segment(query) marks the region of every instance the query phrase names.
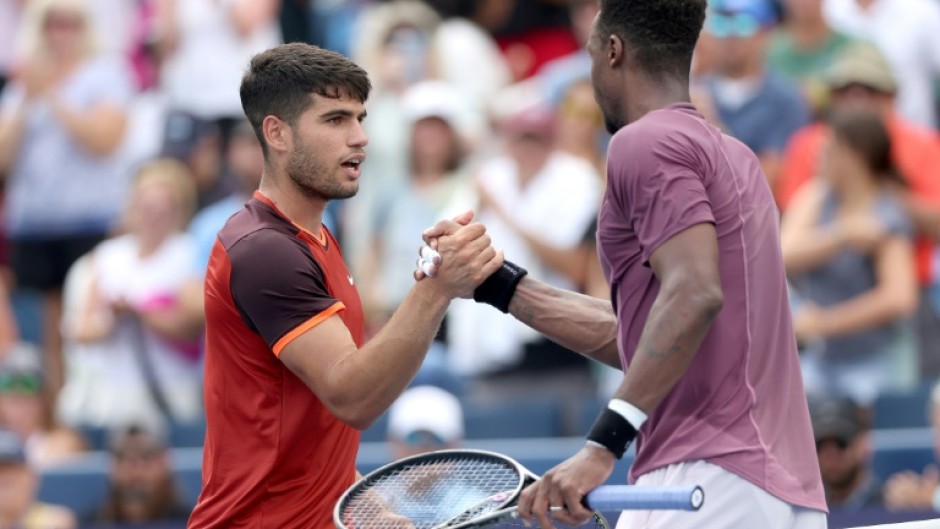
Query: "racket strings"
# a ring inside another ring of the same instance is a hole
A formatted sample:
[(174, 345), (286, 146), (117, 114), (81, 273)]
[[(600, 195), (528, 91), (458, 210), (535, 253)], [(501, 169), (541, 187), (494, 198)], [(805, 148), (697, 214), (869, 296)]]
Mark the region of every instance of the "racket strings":
[(467, 520), (496, 510), (512, 497), (520, 486), (520, 477), (515, 467), (503, 461), (486, 459), (446, 458), (412, 463), (374, 480), (356, 494), (350, 495), (341, 510), (341, 516), (347, 526), (359, 529), (393, 529), (406, 526), (418, 529), (431, 529), (454, 519)]

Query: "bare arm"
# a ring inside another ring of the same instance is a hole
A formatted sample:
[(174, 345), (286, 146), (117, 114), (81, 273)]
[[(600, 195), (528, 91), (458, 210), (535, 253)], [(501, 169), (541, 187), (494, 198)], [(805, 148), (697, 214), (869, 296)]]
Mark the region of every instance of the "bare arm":
[(382, 330), (361, 349), (357, 348), (348, 330), (338, 316), (332, 316), (304, 333), (285, 346), (280, 354), (281, 361), (305, 382), (335, 416), (347, 424), (360, 429), (366, 428), (380, 416), (407, 386), (416, 373), (440, 325), (450, 300), (454, 297), (467, 295), (502, 264), (502, 255), (493, 250), (488, 237), (484, 235), (482, 225), (469, 225), (449, 238), (441, 238), (439, 249), (444, 261), (436, 278), (416, 283)]
[(509, 306), (511, 314), (519, 320), (562, 346), (615, 368), (622, 369), (617, 344), (617, 321), (609, 301), (556, 288), (527, 276), (519, 283)]
[(874, 255), (877, 280), (875, 288), (842, 303), (822, 309), (808, 309), (808, 314), (797, 314), (796, 329), (798, 334), (808, 337), (835, 337), (860, 332), (889, 323), (914, 312), (918, 301), (918, 290), (912, 243), (903, 237), (889, 237), (880, 246)]
[(139, 316), (144, 325), (160, 335), (174, 339), (191, 340), (199, 338), (203, 328), (202, 321), (194, 318), (186, 305), (179, 303), (171, 307), (139, 312)]
[(723, 304), (723, 297), (718, 266), (718, 245), (714, 226), (710, 224), (698, 224), (680, 233), (661, 245), (651, 256), (650, 265), (660, 283), (660, 290), (652, 306), (634, 355), (623, 382), (616, 392), (616, 397), (631, 403), (648, 414), (654, 410), (685, 373)]
[(824, 196), (822, 187), (815, 183), (810, 183), (801, 188), (794, 198), (781, 223), (781, 244), (784, 264), (788, 274), (800, 273), (824, 263), (843, 247), (843, 242), (834, 229), (818, 228), (817, 224)]
[(126, 126), (126, 116), (123, 110), (103, 104), (84, 113), (70, 108), (60, 101), (53, 101), (53, 107), (55, 114), (75, 141), (87, 151), (98, 156), (105, 156), (114, 152), (118, 147), (123, 139)]
[(22, 104), (0, 118), (0, 172), (8, 172), (16, 161), (16, 157), (19, 150), (25, 129), (27, 114), (27, 105)]

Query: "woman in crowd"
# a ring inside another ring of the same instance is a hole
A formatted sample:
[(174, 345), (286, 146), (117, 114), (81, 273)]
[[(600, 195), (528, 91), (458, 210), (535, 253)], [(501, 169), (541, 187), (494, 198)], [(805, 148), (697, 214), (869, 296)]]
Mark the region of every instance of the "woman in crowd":
[(190, 277), (195, 254), (194, 243), (184, 231), (195, 204), (195, 190), (191, 175), (180, 162), (162, 159), (143, 165), (134, 184), (126, 210), (126, 232), (99, 244), (68, 280), (79, 300), (68, 303), (76, 309), (62, 321), (68, 345), (68, 377), (59, 402), (59, 411), (66, 422), (85, 426), (109, 428), (135, 420), (145, 420), (151, 423), (186, 422), (197, 419), (201, 412), (199, 345), (200, 329), (188, 324), (180, 299), (181, 288)]
[(808, 392), (832, 391), (850, 395), (862, 404), (869, 404), (880, 391), (909, 387), (916, 382), (916, 346), (909, 319), (918, 302), (912, 243), (913, 227), (893, 189), (905, 185), (892, 164), (890, 138), (878, 115), (853, 110), (837, 114), (832, 118), (832, 131), (821, 165), (822, 178), (806, 186), (788, 210), (782, 226), (783, 255), (789, 278), (801, 302), (795, 310), (794, 325), (797, 337), (804, 344), (816, 344), (804, 351), (803, 361)]

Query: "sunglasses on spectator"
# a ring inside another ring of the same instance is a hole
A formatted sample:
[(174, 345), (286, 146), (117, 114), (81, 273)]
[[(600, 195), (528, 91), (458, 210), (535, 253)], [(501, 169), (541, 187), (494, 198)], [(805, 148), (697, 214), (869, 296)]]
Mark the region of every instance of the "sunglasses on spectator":
[(33, 374), (15, 373), (0, 373), (0, 393), (21, 393), (34, 394), (40, 392), (42, 384), (41, 377)]
[(761, 30), (762, 26), (761, 22), (753, 15), (746, 13), (725, 14), (723, 13), (710, 13), (706, 20), (705, 26), (708, 33), (718, 38), (727, 38), (736, 37), (741, 38), (754, 36)]
[(838, 447), (840, 451), (844, 451), (849, 447), (850, 441), (842, 438), (834, 437), (822, 439), (816, 442), (816, 451), (819, 452), (824, 445), (830, 443), (834, 444)]

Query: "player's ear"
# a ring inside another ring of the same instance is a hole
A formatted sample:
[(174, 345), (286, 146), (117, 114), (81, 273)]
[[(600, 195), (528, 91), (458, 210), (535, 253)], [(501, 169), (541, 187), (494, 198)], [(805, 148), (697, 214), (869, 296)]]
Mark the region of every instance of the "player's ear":
[(274, 151), (279, 152), (286, 152), (290, 149), (292, 137), (289, 124), (277, 117), (272, 115), (267, 115), (262, 122), (262, 130), (268, 147)]
[(625, 48), (623, 40), (617, 34), (611, 34), (608, 39), (606, 53), (609, 64), (614, 69), (618, 68), (624, 59)]

